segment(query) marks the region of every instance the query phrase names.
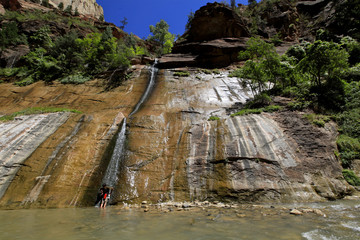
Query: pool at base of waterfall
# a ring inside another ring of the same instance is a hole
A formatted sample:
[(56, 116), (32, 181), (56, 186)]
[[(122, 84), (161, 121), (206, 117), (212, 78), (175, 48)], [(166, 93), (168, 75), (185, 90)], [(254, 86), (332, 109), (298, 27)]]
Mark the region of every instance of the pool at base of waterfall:
[[(77, 239), (130, 239), (134, 240), (143, 239), (155, 239), (159, 240), (180, 239), (255, 239), (259, 240), (266, 239), (307, 239), (311, 240), (324, 239), (360, 239), (360, 201), (343, 201), (307, 204), (277, 205), (240, 205), (236, 208), (214, 207), (198, 207), (159, 205), (145, 208), (137, 207), (112, 206), (105, 209), (93, 208), (57, 209), (0, 210), (0, 239), (25, 239), (29, 240), (36, 239), (68, 240)], [(302, 215), (291, 214), (291, 209), (297, 209)]]

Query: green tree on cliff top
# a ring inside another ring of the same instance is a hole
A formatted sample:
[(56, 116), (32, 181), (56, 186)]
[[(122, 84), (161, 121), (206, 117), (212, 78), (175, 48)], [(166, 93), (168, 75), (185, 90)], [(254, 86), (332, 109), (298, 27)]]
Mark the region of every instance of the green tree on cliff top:
[(166, 21), (162, 20), (155, 25), (156, 26), (150, 25), (150, 31), (153, 35), (148, 37), (148, 39), (160, 43), (162, 52), (164, 54), (170, 53), (173, 46), (173, 43), (175, 39), (175, 35), (170, 33), (169, 30), (169, 26)]

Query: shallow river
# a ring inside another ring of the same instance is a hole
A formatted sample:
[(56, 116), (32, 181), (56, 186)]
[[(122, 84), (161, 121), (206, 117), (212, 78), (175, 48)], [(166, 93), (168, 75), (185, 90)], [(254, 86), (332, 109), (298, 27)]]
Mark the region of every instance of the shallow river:
[[(178, 211), (175, 207), (172, 212), (165, 213), (161, 210), (152, 209), (146, 213), (141, 209), (122, 209), (118, 207), (110, 207), (106, 209), (93, 208), (69, 209), (23, 210), (0, 210), (0, 239), (25, 239), (29, 240), (36, 239), (66, 240), (77, 239), (118, 239), (122, 240), (153, 239), (159, 240), (166, 239), (189, 239), (194, 240), (207, 239), (255, 239), (259, 240), (266, 239), (347, 239), (351, 240), (360, 239), (360, 201), (340, 201), (317, 204), (279, 205), (272, 206), (268, 205), (242, 207), (233, 209), (213, 208), (192, 208), (188, 211)], [(304, 213), (301, 217), (289, 214), (290, 208), (305, 209), (319, 209), (326, 217), (313, 213)]]

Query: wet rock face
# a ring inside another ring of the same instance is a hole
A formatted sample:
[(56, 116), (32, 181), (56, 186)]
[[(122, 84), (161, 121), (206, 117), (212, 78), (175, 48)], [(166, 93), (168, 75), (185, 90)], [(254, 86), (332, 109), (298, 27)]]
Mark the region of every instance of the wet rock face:
[[(343, 178), (340, 165), (334, 155), (336, 130), (331, 123), (322, 128), (318, 128), (310, 124), (302, 114), (283, 110), (277, 113), (230, 117), (227, 112), (234, 104), (239, 105), (252, 97), (251, 91), (243, 86), (241, 80), (227, 77), (227, 73), (207, 74), (193, 70), (189, 77), (176, 77), (172, 71), (161, 70), (153, 93), (136, 114), (127, 119), (126, 146), (125, 156), (120, 163), (118, 181), (113, 194), (113, 203), (140, 203), (145, 200), (151, 202), (200, 200), (205, 201), (272, 202), (315, 201), (340, 198), (352, 190)], [(128, 116), (144, 92), (148, 75), (145, 70), (118, 88), (105, 93), (94, 85), (72, 86), (56, 84), (47, 87), (39, 83), (22, 88), (7, 84), (0, 85), (0, 97), (4, 103), (0, 108), (2, 114), (36, 105), (42, 106), (50, 103), (56, 106), (70, 106), (83, 112), (83, 114), (53, 114), (28, 117), (0, 125), (1, 134), (0, 141), (0, 188), (1, 194), (0, 207), (48, 207), (91, 206), (95, 200), (97, 191), (101, 184), (116, 142), (115, 136), (123, 118)], [(218, 116), (220, 120), (210, 121), (209, 116)]]
[[(230, 117), (226, 113), (226, 109), (235, 103), (244, 102), (251, 97), (249, 90), (243, 88), (240, 81), (235, 78), (229, 78), (224, 75), (207, 75), (200, 73), (181, 78), (173, 77), (171, 71), (165, 71), (159, 78), (155, 92), (140, 112), (134, 115), (133, 119), (129, 120), (127, 156), (123, 163), (116, 195), (116, 202), (139, 202), (144, 199), (154, 201), (222, 200), (227, 201), (314, 201), (339, 198), (349, 193), (351, 189), (342, 178), (341, 168), (334, 155), (336, 130), (330, 125), (323, 129), (319, 129), (310, 124), (302, 115), (285, 111), (280, 113)], [(211, 115), (220, 117), (219, 121), (208, 121)]]
[(14, 121), (8, 123), (0, 124), (0, 199), (1, 199), (13, 179), (22, 165), (26, 167), (25, 161), (35, 150), (36, 148), (52, 134), (68, 119), (70, 113), (54, 113), (54, 114), (23, 116)]
[(147, 83), (147, 70), (141, 76), (139, 71), (133, 72), (134, 78), (114, 90), (104, 92), (102, 82), (93, 81), (80, 86), (70, 85), (63, 85), (55, 82), (50, 86), (40, 82), (24, 87), (18, 87), (11, 84), (0, 84), (0, 96), (2, 103), (0, 107), (0, 115), (16, 112), (30, 107), (45, 106), (62, 107), (76, 109), (83, 112), (80, 114), (74, 114), (62, 113), (20, 117), (14, 121), (0, 124), (0, 208), (90, 206), (94, 203), (98, 189), (101, 185), (107, 162), (106, 156), (111, 150), (112, 140), (123, 118), (129, 114), (141, 96)]

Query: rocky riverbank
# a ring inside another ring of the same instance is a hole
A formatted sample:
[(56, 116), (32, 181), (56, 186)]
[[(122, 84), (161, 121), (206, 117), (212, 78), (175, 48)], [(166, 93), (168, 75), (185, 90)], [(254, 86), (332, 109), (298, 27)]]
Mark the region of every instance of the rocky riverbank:
[[(117, 206), (110, 206), (111, 211), (116, 211), (118, 215), (130, 211), (135, 211), (144, 212), (151, 215), (152, 214), (156, 215), (163, 214), (186, 212), (190, 215), (193, 213), (202, 213), (208, 216), (209, 220), (215, 220), (221, 216), (219, 215), (232, 215), (238, 218), (259, 218), (275, 216), (286, 216), (290, 215), (299, 216), (314, 216), (326, 218), (332, 214), (332, 209), (325, 206), (321, 206), (321, 204), (304, 203), (292, 204), (249, 204), (229, 203), (225, 203), (217, 201), (211, 202), (207, 201), (183, 202), (174, 202), (156, 203), (154, 204), (144, 201), (140, 204), (125, 204)], [(345, 201), (360, 202), (360, 194), (359, 196), (347, 197)]]

